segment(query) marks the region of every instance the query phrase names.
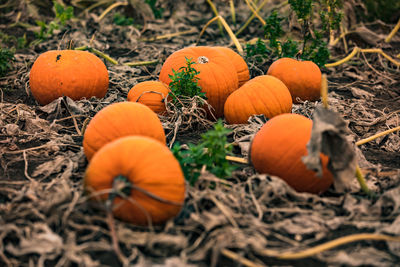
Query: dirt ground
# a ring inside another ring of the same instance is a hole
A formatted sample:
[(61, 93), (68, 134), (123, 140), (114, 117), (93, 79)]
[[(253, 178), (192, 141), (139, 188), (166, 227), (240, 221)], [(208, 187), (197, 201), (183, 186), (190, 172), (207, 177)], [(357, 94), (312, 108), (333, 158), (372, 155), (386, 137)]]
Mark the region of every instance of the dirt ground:
[[(128, 92), (136, 83), (147, 80), (157, 80), (163, 62), (172, 52), (197, 42), (201, 45), (220, 45), (234, 47), (227, 35), (221, 36), (217, 24), (212, 24), (198, 41), (200, 29), (214, 16), (206, 1), (163, 1), (164, 17), (160, 19), (147, 18), (142, 11), (117, 7), (99, 21), (99, 17), (106, 7), (100, 7), (86, 13), (76, 10), (76, 17), (62, 30), (58, 30), (48, 39), (35, 46), (17, 49), (13, 69), (0, 79), (0, 266), (251, 266), (396, 266), (400, 261), (400, 242), (363, 240), (350, 243), (303, 258), (290, 260), (276, 258), (272, 252), (287, 252), (300, 251), (349, 234), (370, 233), (400, 236), (400, 133), (396, 132), (363, 145), (357, 148), (358, 163), (376, 197), (371, 198), (362, 193), (355, 179), (351, 191), (343, 194), (331, 189), (321, 195), (296, 192), (278, 178), (257, 174), (251, 165), (239, 164), (231, 179), (218, 180), (213, 175), (205, 173), (194, 187), (188, 186), (185, 204), (179, 216), (163, 226), (137, 227), (114, 219), (114, 232), (103, 206), (89, 201), (83, 190), (82, 178), (87, 164), (82, 147), (82, 128), (102, 108), (111, 103), (125, 101)], [(348, 139), (354, 142), (400, 125), (400, 68), (377, 53), (360, 53), (346, 64), (321, 70), (328, 76), (330, 108), (339, 113), (348, 124)], [(158, 60), (155, 64), (133, 67), (105, 62), (109, 71), (110, 87), (105, 98), (75, 101), (65, 98), (61, 98), (45, 106), (38, 105), (29, 91), (29, 71), (38, 55), (48, 50), (68, 48), (72, 42), (75, 47), (89, 45), (122, 62)], [(363, 48), (380, 48), (400, 63), (400, 32), (388, 44), (384, 40), (396, 23), (354, 21), (354, 10), (347, 8), (344, 22), (352, 33), (346, 36), (347, 52), (342, 41), (332, 48), (330, 63), (343, 58), (356, 46)], [(3, 9), (0, 21), (0, 30), (3, 34), (19, 36), (25, 34), (28, 41), (35, 40), (34, 29), (11, 25), (20, 12), (22, 21), (34, 25), (36, 20), (24, 4), (19, 4), (16, 9)], [(256, 116), (249, 125), (226, 126), (234, 130), (229, 138), (239, 145), (233, 150), (238, 157), (246, 157), (250, 139), (264, 122)], [(177, 140), (182, 143), (195, 142), (206, 129), (201, 127), (178, 132)], [(263, 34), (261, 24), (256, 19), (238, 38), (243, 43)], [(117, 26), (112, 21), (113, 13), (125, 11), (135, 17), (135, 25)], [(251, 13), (243, 1), (238, 1), (236, 31)], [(293, 112), (311, 117), (317, 103), (294, 104)], [(269, 65), (248, 64), (253, 77), (267, 71)], [(222, 1), (215, 1), (222, 17), (229, 21), (229, 5)], [(39, 9), (42, 18), (49, 19), (54, 15), (44, 7)], [(185, 33), (170, 37), (164, 35), (178, 32)], [(118, 242), (119, 250), (115, 248), (114, 240)], [(168, 125), (168, 119), (163, 118), (164, 125)], [(8, 44), (3, 37), (2, 45)], [(264, 10), (267, 15), (269, 7)]]

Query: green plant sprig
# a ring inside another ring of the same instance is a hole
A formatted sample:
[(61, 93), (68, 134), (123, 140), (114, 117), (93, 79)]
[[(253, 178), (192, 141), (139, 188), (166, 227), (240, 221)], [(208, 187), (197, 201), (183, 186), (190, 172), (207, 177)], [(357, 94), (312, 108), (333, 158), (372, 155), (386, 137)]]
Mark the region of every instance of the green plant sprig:
[(232, 145), (228, 143), (227, 136), (231, 131), (225, 128), (221, 120), (218, 120), (213, 129), (201, 135), (201, 142), (197, 145), (189, 143), (187, 151), (182, 149), (179, 143), (174, 144), (172, 151), (174, 155), (180, 163), (186, 179), (191, 185), (195, 184), (201, 174), (203, 168), (213, 174), (220, 178), (226, 178), (231, 176), (232, 172), (235, 168), (226, 158), (227, 155), (232, 152)]
[(48, 38), (53, 35), (54, 30), (60, 29), (66, 25), (67, 21), (71, 19), (74, 15), (73, 16), (74, 11), (72, 6), (65, 7), (54, 0), (53, 2), (55, 14), (56, 15), (54, 19), (47, 24), (43, 21), (36, 21), (37, 25), (41, 28), (40, 29), (38, 33), (36, 33), (36, 38), (40, 41), (46, 40)]
[(202, 99), (206, 99), (206, 96), (204, 92), (201, 92), (201, 88), (198, 83), (199, 79), (198, 75), (200, 72), (196, 70), (192, 65), (197, 64), (190, 59), (185, 57), (186, 61), (186, 66), (180, 67), (178, 71), (172, 70), (173, 75), (169, 75), (171, 82), (169, 83), (169, 87), (171, 91), (170, 96), (174, 105), (180, 107), (181, 103), (178, 99), (182, 97), (191, 98), (198, 96)]
[(14, 55), (14, 51), (6, 48), (0, 48), (0, 77), (3, 77), (12, 67), (11, 63), (14, 59), (15, 61)]

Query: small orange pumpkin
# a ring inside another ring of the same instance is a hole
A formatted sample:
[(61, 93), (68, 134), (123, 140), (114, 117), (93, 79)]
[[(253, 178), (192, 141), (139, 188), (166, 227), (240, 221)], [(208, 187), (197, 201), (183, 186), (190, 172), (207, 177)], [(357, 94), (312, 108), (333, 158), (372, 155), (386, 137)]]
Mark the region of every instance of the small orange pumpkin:
[(281, 80), (288, 88), (292, 95), (293, 103), (298, 103), (297, 98), (303, 100), (316, 101), (320, 99), (321, 83), (322, 76), (320, 69), (314, 62), (310, 61), (300, 61), (290, 58), (282, 58), (272, 63), (268, 70), (267, 74), (274, 76)]
[(160, 81), (169, 84), (171, 80), (168, 75), (172, 75), (172, 69), (177, 71), (182, 67), (186, 66), (186, 57), (197, 63), (192, 66), (201, 73), (198, 76), (199, 80), (199, 84), (206, 95), (208, 103), (215, 109), (214, 114), (217, 118), (223, 116), (224, 103), (229, 95), (231, 93), (238, 88), (238, 78), (236, 70), (231, 61), (224, 53), (213, 47), (200, 46), (196, 47), (190, 47), (184, 48), (175, 52), (168, 57), (162, 67), (159, 77)]
[(289, 91), (285, 84), (275, 77), (267, 75), (262, 75), (252, 79), (230, 95), (225, 103), (224, 110), (225, 118), (229, 124), (243, 124), (247, 123), (248, 118), (253, 115), (264, 114), (268, 119), (283, 113), (290, 113), (292, 106), (292, 99)]
[(68, 50), (52, 50), (44, 53), (39, 56), (34, 63), (31, 69), (29, 79), (30, 88), (33, 95), (39, 104), (45, 105), (62, 96), (67, 96), (74, 100), (78, 100), (84, 98), (89, 98), (93, 96), (100, 98), (104, 97), (108, 89), (109, 83), (108, 71), (104, 63), (95, 55), (86, 51)]
[(218, 47), (214, 47), (216, 48), (223, 52), (223, 53), (229, 57), (237, 72), (239, 82), (238, 87), (240, 87), (250, 79), (250, 75), (248, 67), (246, 61), (237, 53), (233, 50), (227, 47), (223, 47), (219, 46)]
[(157, 140), (163, 144), (166, 144), (166, 137), (161, 123), (157, 115), (148, 107), (142, 104), (134, 102), (119, 102), (107, 106), (101, 110), (95, 115), (87, 126), (84, 134), (83, 143), (84, 153), (89, 161), (99, 149), (107, 143), (124, 136), (135, 135), (141, 135), (151, 137)]
[(167, 98), (169, 91), (168, 87), (163, 83), (159, 81), (145, 81), (135, 85), (129, 92), (127, 96), (127, 101), (137, 102), (141, 103), (147, 106), (156, 113), (161, 114), (166, 111), (164, 100)]
[(317, 177), (314, 171), (307, 169), (301, 158), (308, 154), (306, 146), (311, 136), (312, 125), (313, 121), (299, 114), (282, 114), (273, 118), (266, 122), (255, 136), (251, 145), (251, 161), (257, 172), (266, 174), (275, 175), (286, 181), (291, 187), (300, 192), (320, 193), (325, 191), (330, 187), (333, 182), (333, 177), (331, 172), (327, 169), (328, 157), (321, 153), (321, 160), (323, 167), (323, 173), (322, 177)]
[[(185, 187), (184, 176), (179, 163), (168, 148), (155, 140), (144, 136), (128, 136), (113, 141), (107, 144), (96, 153), (87, 168), (84, 179), (84, 184), (86, 189), (89, 193), (93, 193), (101, 191), (108, 191), (113, 188), (113, 183), (115, 179), (124, 179), (124, 182), (131, 187), (127, 194), (130, 200), (116, 196), (113, 202), (113, 212), (114, 216), (128, 222), (138, 225), (148, 225), (150, 221), (154, 224), (160, 224), (177, 215), (181, 209), (184, 202), (185, 194)], [(106, 201), (110, 195), (107, 193), (99, 195), (100, 200)]]

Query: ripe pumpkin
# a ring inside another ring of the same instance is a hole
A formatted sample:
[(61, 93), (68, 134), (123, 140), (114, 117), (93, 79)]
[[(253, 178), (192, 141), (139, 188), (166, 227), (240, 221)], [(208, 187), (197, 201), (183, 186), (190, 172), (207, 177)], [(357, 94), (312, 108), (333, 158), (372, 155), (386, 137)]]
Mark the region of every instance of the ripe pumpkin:
[(218, 118), (223, 116), (224, 103), (229, 95), (231, 93), (238, 88), (238, 79), (236, 70), (229, 58), (222, 52), (213, 47), (200, 46), (196, 47), (190, 47), (184, 48), (175, 52), (168, 57), (162, 67), (159, 77), (160, 81), (169, 84), (171, 80), (168, 75), (172, 75), (172, 69), (177, 71), (182, 67), (186, 66), (186, 57), (197, 63), (192, 66), (201, 73), (198, 76), (199, 80), (199, 84), (206, 95), (208, 103), (216, 110), (212, 113)]
[(292, 100), (290, 92), (283, 82), (273, 76), (267, 75), (262, 75), (252, 79), (230, 95), (225, 103), (224, 110), (225, 119), (231, 124), (243, 124), (247, 123), (248, 118), (253, 115), (264, 114), (268, 119), (283, 113), (290, 113), (292, 106)]
[(214, 47), (221, 51), (230, 58), (231, 61), (237, 72), (239, 82), (238, 87), (240, 87), (250, 79), (250, 75), (248, 67), (246, 61), (237, 53), (233, 50), (227, 47), (223, 47), (219, 46), (218, 47)]
[[(123, 179), (132, 186), (127, 193), (131, 201), (120, 197), (116, 197), (113, 202), (113, 212), (114, 216), (128, 222), (138, 225), (148, 225), (150, 221), (155, 224), (160, 224), (177, 215), (181, 209), (185, 196), (185, 187), (184, 176), (179, 163), (168, 148), (155, 140), (151, 138), (142, 136), (128, 136), (113, 141), (107, 144), (98, 151), (89, 164), (86, 171), (84, 179), (84, 184), (86, 189), (89, 193), (93, 193), (101, 191), (106, 191), (113, 188), (113, 183), (116, 178)], [(104, 201), (108, 199), (109, 193), (99, 195), (100, 200)]]
[(67, 96), (74, 100), (78, 100), (84, 98), (89, 98), (93, 96), (100, 98), (104, 97), (108, 89), (109, 83), (108, 71), (104, 63), (95, 55), (86, 51), (68, 50), (51, 50), (40, 55), (35, 61), (30, 71), (29, 82), (31, 91), (38, 104), (45, 105), (62, 96)]
[(135, 85), (129, 92), (127, 96), (127, 101), (137, 102), (141, 103), (147, 106), (156, 113), (161, 114), (165, 112), (166, 110), (165, 106), (164, 101), (168, 95), (169, 91), (168, 87), (163, 83), (159, 81), (145, 81)]
[(288, 88), (292, 95), (293, 103), (298, 103), (296, 98), (300, 98), (302, 100), (317, 101), (320, 97), (321, 85), (321, 81), (322, 77), (321, 72), (319, 68), (316, 64), (311, 61), (301, 61), (290, 58), (282, 58), (272, 63), (268, 70), (267, 74), (274, 76), (281, 80)]
[(327, 169), (328, 157), (321, 153), (321, 160), (323, 167), (323, 173), (322, 177), (317, 177), (315, 172), (307, 169), (301, 159), (304, 156), (308, 154), (306, 146), (311, 136), (312, 125), (313, 121), (299, 114), (281, 114), (271, 119), (264, 124), (254, 138), (251, 145), (251, 161), (257, 172), (266, 174), (275, 175), (281, 178), (297, 191), (302, 192), (318, 193), (326, 191), (333, 182), (333, 177), (331, 172)]
[(142, 104), (134, 102), (119, 102), (107, 106), (101, 110), (95, 115), (87, 126), (84, 134), (83, 143), (84, 153), (89, 161), (99, 149), (107, 143), (124, 136), (135, 135), (141, 135), (151, 137), (157, 140), (163, 144), (166, 144), (166, 137), (161, 123), (157, 115), (148, 107)]

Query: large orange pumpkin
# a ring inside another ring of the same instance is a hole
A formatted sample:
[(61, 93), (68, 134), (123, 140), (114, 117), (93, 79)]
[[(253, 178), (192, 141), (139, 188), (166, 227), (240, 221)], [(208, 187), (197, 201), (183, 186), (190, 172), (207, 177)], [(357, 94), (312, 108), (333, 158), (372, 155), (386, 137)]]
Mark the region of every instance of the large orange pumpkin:
[(171, 82), (169, 75), (172, 75), (172, 70), (178, 71), (182, 67), (186, 66), (186, 58), (191, 59), (194, 63), (193, 68), (200, 72), (198, 76), (199, 80), (199, 84), (206, 95), (208, 103), (215, 109), (214, 114), (217, 118), (223, 116), (224, 103), (229, 95), (231, 93), (238, 88), (238, 79), (236, 70), (231, 61), (223, 52), (213, 47), (200, 46), (198, 47), (188, 47), (175, 52), (168, 57), (162, 67), (159, 78), (163, 82), (167, 84)]
[(127, 101), (137, 102), (141, 103), (147, 106), (156, 113), (161, 114), (166, 111), (165, 104), (164, 102), (168, 95), (169, 91), (168, 87), (163, 83), (159, 81), (145, 81), (135, 85), (129, 92), (127, 96)]
[(179, 163), (168, 148), (152, 138), (141, 136), (129, 136), (115, 140), (101, 148), (88, 165), (85, 175), (84, 182), (86, 190), (90, 193), (102, 192), (107, 191), (107, 193), (98, 195), (101, 200), (107, 200), (109, 196), (108, 191), (112, 189), (115, 179), (123, 179), (121, 183), (126, 183), (132, 187), (126, 193), (130, 199), (116, 197), (113, 202), (113, 212), (114, 216), (128, 222), (138, 225), (147, 225), (151, 222), (155, 224), (160, 224), (177, 215), (181, 209), (185, 196), (185, 187), (184, 176)]
[(252, 142), (250, 154), (252, 163), (254, 167), (258, 172), (277, 176), (284, 180), (297, 191), (302, 192), (318, 193), (326, 191), (334, 181), (331, 172), (327, 169), (328, 157), (321, 153), (321, 159), (323, 167), (323, 173), (322, 177), (317, 177), (315, 172), (307, 169), (301, 158), (308, 154), (306, 146), (311, 136), (312, 125), (313, 121), (299, 114), (282, 114), (273, 118), (266, 122), (255, 136)]
[(93, 96), (100, 98), (104, 97), (108, 89), (109, 83), (108, 71), (104, 63), (95, 55), (86, 51), (66, 50), (52, 50), (44, 53), (39, 56), (34, 63), (31, 69), (29, 79), (30, 88), (33, 95), (39, 104), (44, 105), (49, 103), (61, 96), (67, 96), (74, 100), (78, 100), (84, 98), (89, 98)]
[(282, 113), (287, 113), (291, 112), (292, 104), (292, 99), (289, 91), (285, 84), (275, 77), (267, 75), (262, 75), (252, 79), (230, 95), (225, 103), (224, 110), (225, 119), (231, 124), (247, 123), (248, 118), (253, 115), (264, 114), (267, 118), (271, 118)]
[(321, 83), (322, 76), (319, 68), (316, 64), (311, 61), (300, 61), (290, 58), (282, 58), (272, 63), (268, 70), (267, 74), (274, 76), (281, 80), (288, 88), (292, 95), (293, 101), (294, 103), (298, 103), (297, 98), (303, 100), (316, 101), (320, 99)]
[(223, 47), (217, 46), (219, 47), (214, 47), (216, 48), (223, 52), (224, 54), (228, 56), (231, 61), (237, 72), (239, 82), (238, 87), (240, 87), (250, 79), (250, 75), (248, 67), (246, 61), (237, 53), (233, 50), (227, 47)]
[(92, 118), (85, 131), (83, 141), (84, 153), (89, 161), (99, 149), (106, 144), (118, 138), (131, 135), (141, 135), (151, 137), (164, 144), (166, 143), (166, 137), (161, 123), (156, 113), (146, 106), (142, 104), (134, 102), (119, 102), (107, 106), (101, 110)]

